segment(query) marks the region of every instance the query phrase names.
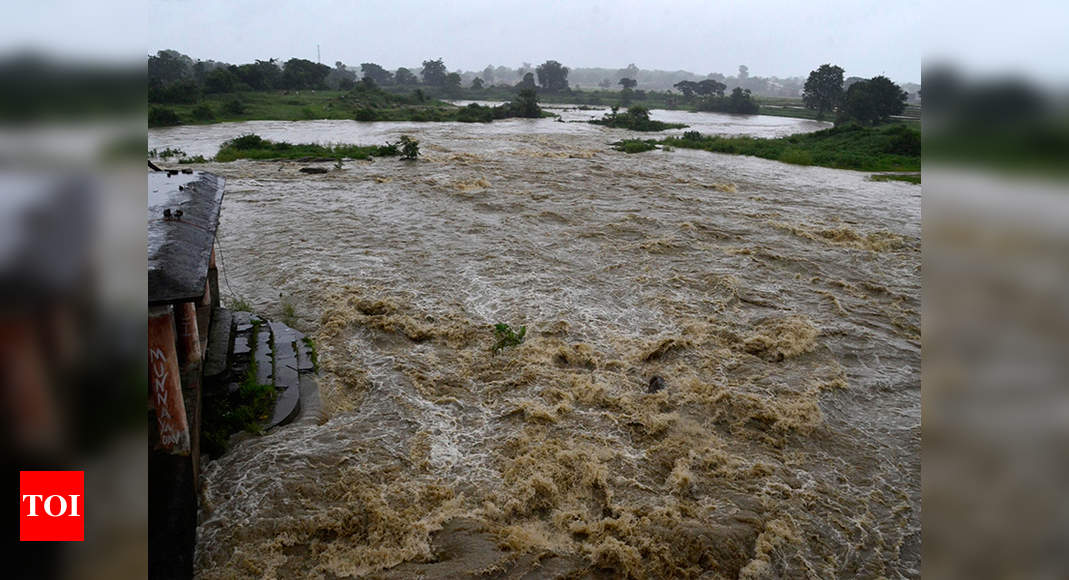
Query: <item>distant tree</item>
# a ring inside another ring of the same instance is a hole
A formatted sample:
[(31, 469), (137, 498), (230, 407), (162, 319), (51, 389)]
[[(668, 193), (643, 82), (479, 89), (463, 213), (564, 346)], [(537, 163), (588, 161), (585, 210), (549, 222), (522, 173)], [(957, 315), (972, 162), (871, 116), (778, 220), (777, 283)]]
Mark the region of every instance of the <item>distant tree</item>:
[(344, 90), (349, 90), (354, 87), (356, 77), (355, 72), (351, 70), (341, 61), (336, 61), (335, 66), (327, 76), (324, 83), (333, 88), (338, 88)]
[(445, 84), (447, 71), (442, 58), (437, 58), (439, 59), (423, 61), (422, 66), (422, 76), (424, 84), (432, 86), (441, 86)]
[(331, 71), (330, 67), (303, 59), (292, 58), (285, 63), (282, 73), (281, 83), (284, 88), (299, 90), (306, 89), (321, 88), (324, 84), (324, 79)]
[(848, 77), (844, 80), (843, 89), (844, 91), (854, 84), (858, 82), (867, 80), (861, 77), (852, 76)]
[(803, 89), (803, 98), (806, 108), (817, 110), (817, 119), (823, 119), (826, 112), (834, 111), (841, 101), (843, 92), (843, 69), (837, 65), (823, 64), (818, 69), (811, 71)]
[(148, 88), (148, 101), (155, 103), (194, 103), (198, 101), (200, 97), (200, 87), (191, 79), (181, 80), (165, 86), (158, 84), (151, 84)]
[(616, 77), (619, 79), (625, 78), (636, 79), (639, 73), (639, 69), (634, 63), (630, 63), (626, 68), (617, 70)]
[(683, 94), (688, 99), (692, 97), (697, 90), (697, 83), (687, 80), (676, 82), (673, 86)]
[(865, 81), (856, 82), (847, 90), (840, 109), (839, 121), (855, 121), (865, 124), (877, 124), (888, 121), (892, 115), (900, 115), (904, 110), (908, 94), (889, 79), (881, 75)]
[(481, 90), (484, 88), (484, 84), (483, 79), (479, 77), (475, 77), (472, 81), (471, 88), (475, 90)]
[(374, 91), (378, 89), (378, 85), (372, 77), (366, 76), (362, 77), (358, 85), (360, 88), (366, 91)]
[(738, 80), (743, 81), (747, 80), (749, 77), (748, 66), (744, 65), (738, 65)]
[(522, 80), (518, 83), (517, 83), (516, 87), (523, 90), (534, 90), (536, 85), (535, 86), (534, 74), (529, 72), (524, 75)]
[(739, 87), (735, 87), (728, 99), (728, 111), (733, 113), (748, 114), (755, 114), (759, 111), (759, 106), (753, 99), (750, 90)]
[(558, 61), (552, 60), (548, 60), (537, 67), (536, 71), (539, 83), (543, 89), (552, 92), (564, 91), (568, 89), (568, 84), (567, 77), (569, 72), (568, 68), (561, 65)]
[(446, 91), (451, 94), (456, 94), (461, 87), (462, 80), (460, 75), (454, 72), (446, 75), (443, 86)]
[[(535, 118), (541, 117), (541, 110), (537, 103), (537, 94), (533, 86), (531, 88), (525, 88), (521, 89), (512, 104), (515, 114), (520, 117)], [(533, 75), (527, 73), (531, 78), (531, 84), (533, 85)]]
[(711, 79), (705, 79), (695, 84), (696, 86), (695, 91), (699, 94), (705, 96), (715, 95), (722, 98), (726, 86), (724, 83)]
[(612, 83), (611, 79), (605, 78), (598, 83), (599, 88), (607, 89), (611, 87)]
[(632, 89), (637, 85), (637, 81), (631, 78), (625, 77), (619, 80), (618, 83), (625, 89)]
[(194, 63), (191, 58), (174, 50), (161, 50), (154, 56), (148, 56), (147, 78), (150, 84), (168, 85), (187, 78), (191, 78), (193, 73), (192, 68)]
[(393, 74), (379, 65), (374, 63), (361, 63), (361, 70), (364, 78), (370, 77), (377, 85), (388, 85), (393, 83)]
[(255, 63), (241, 65), (232, 70), (239, 80), (247, 85), (254, 90), (269, 90), (278, 86), (282, 72), (274, 58), (269, 60), (256, 60)]
[(393, 78), (397, 85), (413, 85), (418, 83), (418, 78), (410, 71), (406, 68), (398, 68)]
[(206, 74), (204, 82), (204, 89), (206, 93), (227, 93), (234, 91), (235, 77), (227, 68), (217, 68)]
[(494, 67), (491, 65), (487, 65), (487, 66), (482, 73), (481, 78), (484, 79), (486, 84), (493, 85), (495, 77)]

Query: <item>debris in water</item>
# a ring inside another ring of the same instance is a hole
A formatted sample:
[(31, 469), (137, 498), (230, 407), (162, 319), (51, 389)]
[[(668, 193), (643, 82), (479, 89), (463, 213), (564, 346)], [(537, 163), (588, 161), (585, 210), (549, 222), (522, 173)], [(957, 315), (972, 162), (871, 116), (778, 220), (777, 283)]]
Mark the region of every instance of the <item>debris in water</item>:
[(655, 393), (660, 391), (664, 389), (666, 385), (664, 379), (658, 375), (654, 375), (649, 382), (648, 389), (647, 393)]

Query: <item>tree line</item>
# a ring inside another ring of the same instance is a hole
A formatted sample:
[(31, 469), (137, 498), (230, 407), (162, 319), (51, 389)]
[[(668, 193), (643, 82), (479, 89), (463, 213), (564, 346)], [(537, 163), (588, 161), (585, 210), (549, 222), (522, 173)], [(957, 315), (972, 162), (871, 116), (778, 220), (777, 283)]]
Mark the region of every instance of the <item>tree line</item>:
[(888, 122), (892, 116), (900, 115), (904, 112), (908, 94), (885, 76), (880, 75), (867, 79), (852, 77), (844, 83), (844, 68), (835, 65), (824, 64), (811, 72), (805, 83), (803, 90), (803, 102), (808, 109), (817, 111), (817, 119), (824, 119), (826, 114), (833, 113), (837, 124), (847, 122), (856, 122), (865, 125), (875, 125)]

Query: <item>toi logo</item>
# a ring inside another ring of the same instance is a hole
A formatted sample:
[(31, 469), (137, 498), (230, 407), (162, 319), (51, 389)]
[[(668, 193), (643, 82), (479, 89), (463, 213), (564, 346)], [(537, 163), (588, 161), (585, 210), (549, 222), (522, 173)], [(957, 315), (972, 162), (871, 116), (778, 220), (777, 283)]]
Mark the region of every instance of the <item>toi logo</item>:
[(84, 541), (84, 471), (21, 471), (20, 476), (20, 541)]

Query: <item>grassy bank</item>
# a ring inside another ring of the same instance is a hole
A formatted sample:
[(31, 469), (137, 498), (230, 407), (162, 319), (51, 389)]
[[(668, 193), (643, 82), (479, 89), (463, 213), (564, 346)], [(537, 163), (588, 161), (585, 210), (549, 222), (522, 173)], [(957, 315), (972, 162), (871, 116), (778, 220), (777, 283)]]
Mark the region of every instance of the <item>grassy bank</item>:
[(229, 140), (223, 144), (215, 158), (216, 162), (225, 162), (241, 159), (261, 160), (302, 159), (367, 159), (371, 157), (398, 156), (400, 152), (396, 144), (388, 144), (380, 146), (365, 146), (344, 144), (332, 145), (304, 144), (292, 144), (284, 142), (275, 142), (264, 139), (253, 133)]
[[(486, 122), (515, 115), (502, 115), (455, 106), (442, 99), (511, 102), (518, 97), (515, 90), (495, 87), (483, 89), (466, 88), (448, 92), (426, 87), (391, 87), (386, 89), (359, 86), (351, 91), (330, 90), (284, 91), (250, 91), (201, 95), (197, 101), (188, 103), (150, 103), (149, 127), (258, 120), (286, 120), (341, 119), (367, 121), (463, 122)], [(560, 93), (538, 92), (537, 99), (544, 104), (567, 105), (583, 107), (618, 107), (639, 106), (649, 109), (697, 111), (699, 101), (674, 93), (636, 90), (626, 100), (618, 90), (574, 90)], [(807, 119), (816, 119), (816, 111), (805, 108), (800, 97), (754, 97), (760, 108), (756, 114)], [(920, 107), (911, 104), (897, 121), (913, 128), (920, 129)], [(541, 116), (554, 116), (548, 112), (540, 112)]]
[[(695, 132), (686, 132), (682, 137), (669, 137), (656, 143), (663, 146), (706, 150), (713, 152), (748, 155), (794, 164), (869, 171), (919, 172), (921, 165), (921, 150), (920, 131), (901, 124), (894, 124), (875, 128), (848, 125), (811, 133), (792, 135), (784, 138), (766, 139), (742, 136), (736, 137), (705, 136)], [(629, 152), (639, 152), (650, 149), (649, 143), (624, 141), (617, 149)]]
[(554, 116), (535, 107), (521, 106), (512, 100), (516, 95), (511, 95), (506, 104), (499, 107), (472, 106), (461, 107), (430, 97), (420, 88), (404, 94), (361, 86), (349, 91), (250, 91), (234, 93), (208, 94), (191, 103), (149, 103), (149, 127), (258, 120), (281, 120), (290, 121), (324, 119), (368, 121), (458, 122), (489, 122), (496, 119), (531, 116)]

